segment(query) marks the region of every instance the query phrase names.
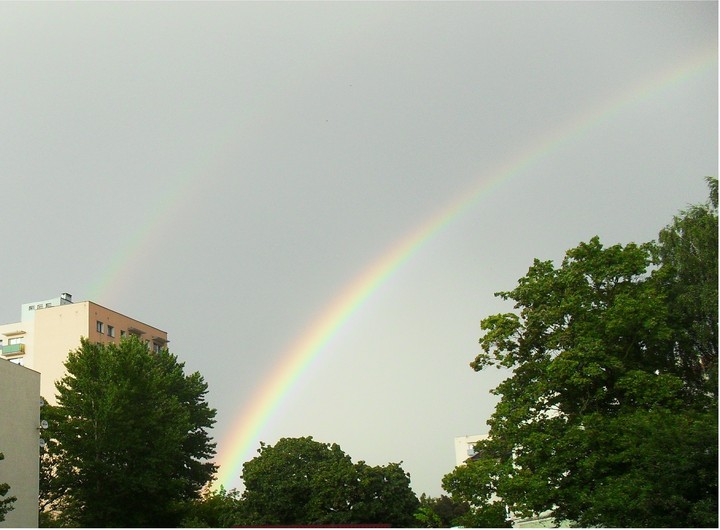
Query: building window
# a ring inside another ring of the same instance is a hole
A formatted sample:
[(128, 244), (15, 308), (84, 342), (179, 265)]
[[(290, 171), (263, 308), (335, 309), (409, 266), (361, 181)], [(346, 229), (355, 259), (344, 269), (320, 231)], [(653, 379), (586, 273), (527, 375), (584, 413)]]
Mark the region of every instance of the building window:
[(52, 306), (52, 303), (46, 303), (45, 306), (45, 308), (47, 308)]
[(153, 351), (156, 353), (160, 353), (161, 349), (161, 345), (157, 343), (153, 342)]
[(120, 337), (123, 338), (126, 336), (126, 332), (125, 330), (121, 330), (120, 333)]
[(107, 333), (109, 337), (115, 337), (115, 334), (114, 327), (110, 325), (108, 325), (107, 328)]
[(102, 333), (104, 333), (104, 323), (100, 321), (97, 321), (96, 326), (96, 328), (97, 332)]
[(35, 309), (35, 306), (33, 305), (31, 305), (27, 308), (32, 311), (33, 310)]

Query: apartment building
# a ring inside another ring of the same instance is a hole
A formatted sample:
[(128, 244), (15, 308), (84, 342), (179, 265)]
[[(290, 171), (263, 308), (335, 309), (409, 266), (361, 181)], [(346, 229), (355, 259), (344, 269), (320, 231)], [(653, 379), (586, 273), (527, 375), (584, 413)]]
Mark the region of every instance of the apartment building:
[(470, 435), (455, 437), (454, 441), (455, 455), (455, 465), (458, 466), (463, 465), (468, 460), (473, 458), (476, 454), (474, 447), (477, 442), (488, 438), (488, 434), (483, 434), (481, 435)]
[(146, 342), (150, 350), (158, 351), (166, 346), (168, 341), (166, 332), (90, 301), (73, 302), (70, 294), (62, 293), (58, 298), (22, 304), (21, 309), (21, 318), (19, 322), (0, 325), (0, 345), (2, 358), (41, 373), (41, 395), (51, 404), (55, 404), (55, 382), (65, 374), (64, 363), (69, 352), (78, 348), (82, 336), (93, 342), (105, 343), (114, 342), (132, 334)]
[(6, 483), (11, 487), (7, 495), (16, 498), (11, 510), (5, 516), (5, 520), (0, 522), (0, 528), (38, 527), (39, 465), (39, 451), (41, 434), (40, 421), (40, 373), (0, 359), (0, 451), (5, 456), (0, 462), (0, 483)]

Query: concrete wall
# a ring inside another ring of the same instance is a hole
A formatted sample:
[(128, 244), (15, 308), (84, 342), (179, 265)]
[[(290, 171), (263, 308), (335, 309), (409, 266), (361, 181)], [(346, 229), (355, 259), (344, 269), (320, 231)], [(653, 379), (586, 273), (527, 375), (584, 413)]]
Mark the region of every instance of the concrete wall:
[(0, 463), (0, 482), (10, 485), (8, 495), (18, 498), (13, 505), (14, 509), (5, 515), (5, 521), (0, 522), (0, 527), (38, 527), (39, 463), (40, 381), (41, 377), (39, 373), (0, 358), (0, 451), (6, 456)]

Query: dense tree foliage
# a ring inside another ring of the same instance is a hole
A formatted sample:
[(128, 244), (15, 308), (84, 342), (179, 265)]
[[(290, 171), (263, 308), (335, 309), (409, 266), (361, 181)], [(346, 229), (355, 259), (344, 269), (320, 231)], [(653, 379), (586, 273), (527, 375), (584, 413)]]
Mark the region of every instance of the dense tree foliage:
[(709, 178), (710, 198), (706, 204), (693, 206), (676, 216), (671, 224), (660, 232), (658, 250), (661, 267), (657, 274), (667, 301), (676, 344), (675, 361), (681, 369), (680, 375), (687, 384), (701, 393), (714, 393), (717, 397), (718, 325), (718, 180)]
[(57, 407), (44, 407), (43, 414), (50, 422), (48, 433), (51, 439), (45, 451), (42, 478), (45, 509), (59, 513), (58, 521), (67, 526), (100, 527), (114, 526), (131, 527), (159, 527), (177, 526), (188, 502), (198, 497), (202, 488), (211, 478), (217, 466), (206, 460), (213, 456), (215, 444), (211, 442), (208, 431), (214, 422), (215, 411), (205, 402), (207, 386), (199, 372), (185, 376), (182, 363), (166, 350), (153, 354), (138, 338), (127, 338), (116, 344), (102, 345), (83, 340), (79, 349), (70, 353), (65, 364), (67, 375), (57, 382)]
[(306, 525), (389, 524), (396, 527), (416, 525), (413, 515), (418, 507), (418, 501), (411, 489), (409, 476), (396, 462), (383, 466), (370, 466), (363, 462), (353, 463), (337, 444), (320, 443), (309, 437), (299, 438), (282, 438), (274, 447), (261, 443), (258, 456), (244, 464), (242, 477), (245, 487), (234, 523), (241, 525)]
[[(13, 504), (16, 500), (16, 497), (11, 496), (4, 497), (9, 493), (10, 487), (7, 483), (0, 483), (0, 522), (5, 520), (5, 515), (10, 511), (14, 509)], [(0, 461), (4, 460), (4, 455), (0, 451)]]
[[(422, 494), (419, 500), (420, 504), (419, 508), (415, 515), (418, 527), (429, 528), (472, 527), (486, 526), (477, 524), (475, 520), (471, 520), (473, 513), (470, 509), (470, 504), (465, 501), (458, 501), (445, 495), (438, 497), (429, 497), (424, 494)], [(493, 524), (488, 526), (498, 527), (503, 525)]]
[(514, 301), (517, 312), (495, 315), (482, 320), (481, 352), (470, 366), (478, 371), (494, 365), (512, 369), (512, 375), (492, 391), (501, 398), (489, 422), (491, 438), (477, 443), (478, 457), (445, 477), (442, 484), (455, 498), (469, 501), (478, 513), (504, 503), (518, 518), (550, 511), (556, 523), (567, 521), (580, 526), (646, 527), (718, 526), (717, 338), (717, 180), (710, 180), (711, 201), (688, 209), (661, 232), (658, 243), (603, 246), (597, 237), (568, 251), (560, 267), (537, 259), (513, 291), (497, 293), (502, 298)]
[(478, 460), (456, 468), (452, 473), (443, 478), (443, 488), (450, 493), (453, 500), (468, 505), (468, 511), (462, 517), (455, 520), (455, 525), (459, 526), (483, 528), (500, 528), (513, 526), (505, 503), (497, 499), (486, 474), (487, 466), (483, 464), (483, 460)]
[(186, 528), (220, 528), (232, 526), (234, 520), (239, 509), (240, 499), (240, 493), (235, 489), (228, 491), (221, 487), (217, 490), (212, 489), (209, 484), (203, 491), (201, 497), (190, 502), (186, 507), (185, 514), (180, 526)]

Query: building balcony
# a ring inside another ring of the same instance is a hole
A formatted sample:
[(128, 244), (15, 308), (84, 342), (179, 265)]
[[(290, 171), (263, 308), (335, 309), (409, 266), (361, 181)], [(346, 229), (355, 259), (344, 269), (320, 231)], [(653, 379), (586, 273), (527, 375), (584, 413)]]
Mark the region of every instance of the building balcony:
[(25, 354), (25, 345), (21, 343), (19, 344), (2, 345), (2, 355)]

